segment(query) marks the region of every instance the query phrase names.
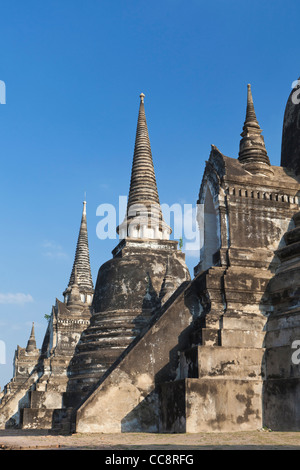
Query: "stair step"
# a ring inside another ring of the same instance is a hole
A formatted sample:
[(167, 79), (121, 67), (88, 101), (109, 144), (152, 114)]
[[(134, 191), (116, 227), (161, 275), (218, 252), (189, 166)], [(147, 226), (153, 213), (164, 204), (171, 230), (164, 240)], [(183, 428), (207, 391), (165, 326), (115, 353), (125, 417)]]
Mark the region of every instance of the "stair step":
[(64, 434), (72, 432), (71, 431), (72, 422), (71, 420), (73, 408), (63, 408), (63, 409), (59, 409), (54, 411), (53, 418), (52, 431), (56, 433), (60, 433)]
[(62, 393), (53, 391), (33, 391), (31, 392), (30, 393), (30, 402), (31, 408), (52, 409), (60, 408), (62, 405)]
[(221, 329), (221, 342), (222, 346), (230, 346), (234, 347), (263, 348), (264, 346), (265, 332), (260, 330), (251, 330), (229, 329)]
[(52, 425), (54, 409), (38, 408), (24, 408), (22, 411), (22, 429), (51, 429)]
[(232, 432), (237, 430), (244, 431), (258, 429), (261, 425), (262, 419), (261, 380), (235, 380), (225, 377), (222, 379), (208, 378), (204, 379), (189, 378), (172, 382), (166, 382), (160, 385), (160, 432), (172, 433), (177, 432), (196, 433), (217, 431), (222, 432)]
[(179, 363), (179, 375), (180, 379), (189, 378), (226, 378), (250, 380), (258, 380), (264, 373), (264, 349), (260, 348), (240, 348), (217, 346), (197, 346), (181, 353)]

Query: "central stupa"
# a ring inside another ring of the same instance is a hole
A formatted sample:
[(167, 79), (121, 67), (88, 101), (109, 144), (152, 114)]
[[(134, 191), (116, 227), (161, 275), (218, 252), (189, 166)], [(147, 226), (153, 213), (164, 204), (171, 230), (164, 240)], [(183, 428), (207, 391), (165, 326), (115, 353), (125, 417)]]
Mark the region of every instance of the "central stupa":
[(186, 281), (190, 281), (190, 275), (185, 262), (185, 256), (178, 248), (178, 240), (168, 240), (172, 231), (163, 218), (158, 193), (144, 106), (145, 95), (141, 93), (133, 160), (127, 210), (124, 220), (117, 229), (120, 241), (112, 253), (114, 257), (102, 265), (99, 269), (92, 306), (93, 311), (90, 325), (83, 333), (70, 366), (68, 391), (78, 393), (82, 397), (93, 388), (99, 379), (129, 345), (141, 332), (151, 318), (177, 289)]

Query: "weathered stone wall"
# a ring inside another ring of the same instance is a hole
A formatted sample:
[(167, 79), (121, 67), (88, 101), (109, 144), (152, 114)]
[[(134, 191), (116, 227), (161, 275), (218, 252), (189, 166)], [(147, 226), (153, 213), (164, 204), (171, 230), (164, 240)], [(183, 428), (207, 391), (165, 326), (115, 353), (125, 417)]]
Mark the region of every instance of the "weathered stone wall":
[(300, 390), (300, 380), (299, 359), (300, 353), (296, 353), (300, 345), (300, 277), (299, 273), (300, 259), (299, 243), (300, 239), (300, 214), (296, 213), (292, 221), (291, 228), (284, 236), (285, 244), (277, 252), (277, 256), (280, 260), (280, 264), (268, 286), (269, 301), (271, 306), (266, 327), (266, 352), (265, 356), (266, 368), (266, 378), (263, 397), (264, 409), (264, 424), (273, 430), (292, 431), (300, 430), (300, 408), (299, 404)]
[(233, 432), (239, 430), (254, 430), (261, 427), (262, 406), (261, 401), (261, 381), (237, 380), (222, 378), (203, 380), (189, 378), (178, 381), (174, 384), (168, 383), (162, 385), (161, 394), (162, 398), (161, 413), (161, 428), (166, 432), (186, 432), (190, 433), (207, 432)]
[[(272, 167), (268, 178), (258, 174), (253, 175), (244, 169), (239, 161), (224, 156), (214, 147), (204, 174), (198, 202), (205, 205), (206, 197), (210, 197), (210, 212), (215, 214), (218, 231), (218, 251), (211, 256), (214, 267), (203, 271), (204, 264), (200, 262), (195, 271), (199, 273), (185, 293), (180, 295), (151, 327), (143, 337), (124, 352), (118, 364), (102, 379), (94, 392), (81, 406), (77, 413), (76, 430), (83, 432), (111, 432), (123, 430), (139, 430), (177, 432), (193, 432), (219, 430), (256, 429), (262, 425), (262, 392), (265, 375), (264, 356), (266, 314), (270, 306), (266, 297), (266, 291), (279, 261), (274, 254), (291, 222), (291, 218), (297, 208), (299, 183), (294, 176), (286, 173), (282, 168)], [(174, 321), (179, 312), (178, 306), (184, 303), (185, 323), (193, 317), (185, 345), (176, 346), (181, 324)], [(160, 368), (166, 371), (170, 355), (176, 349), (180, 354), (179, 364), (174, 358), (172, 369), (177, 368), (177, 377), (173, 374), (169, 377), (158, 373)], [(187, 366), (192, 344), (199, 346), (198, 352)]]
[(177, 354), (180, 349), (187, 346), (192, 318), (190, 311), (185, 302), (188, 288), (172, 302), (172, 298), (167, 302), (164, 313), (153, 323), (142, 337), (126, 351), (115, 366), (100, 382), (97, 388), (78, 410), (76, 420), (76, 432), (105, 432), (140, 431), (157, 432), (159, 428), (158, 383), (176, 378)]

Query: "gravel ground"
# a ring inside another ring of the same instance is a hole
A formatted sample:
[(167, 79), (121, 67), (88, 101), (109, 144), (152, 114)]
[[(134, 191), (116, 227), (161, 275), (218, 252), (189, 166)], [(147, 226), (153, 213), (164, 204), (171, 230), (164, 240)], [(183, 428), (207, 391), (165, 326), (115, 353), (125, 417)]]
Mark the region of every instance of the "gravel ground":
[(212, 433), (184, 434), (159, 434), (137, 433), (103, 434), (84, 434), (58, 435), (50, 434), (44, 431), (0, 430), (0, 450), (106, 450), (203, 450), (292, 450), (300, 450), (300, 433), (294, 432), (273, 432), (261, 430), (250, 432)]

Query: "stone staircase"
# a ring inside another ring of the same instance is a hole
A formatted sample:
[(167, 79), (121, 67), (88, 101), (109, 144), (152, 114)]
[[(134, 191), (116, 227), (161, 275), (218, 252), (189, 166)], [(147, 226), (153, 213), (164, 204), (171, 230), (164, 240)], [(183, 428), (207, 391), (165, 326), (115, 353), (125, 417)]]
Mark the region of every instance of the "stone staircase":
[[(40, 392), (35, 391), (29, 392), (30, 396), (30, 401), (28, 406), (21, 409), (20, 412), (20, 428), (25, 429), (40, 429), (47, 430), (52, 433), (69, 434), (72, 430), (72, 415), (74, 408), (65, 406), (62, 403), (62, 393), (61, 396), (48, 392)], [(48, 402), (51, 397), (52, 403)]]
[(160, 432), (194, 432), (229, 431), (237, 430), (237, 424), (241, 430), (260, 428), (262, 420), (262, 405), (261, 400), (264, 371), (264, 333), (263, 328), (264, 318), (258, 315), (244, 314), (238, 319), (224, 316), (221, 322), (223, 328), (202, 328), (201, 335), (201, 344), (193, 346), (180, 352), (178, 363), (177, 377), (175, 381), (160, 384)]
[(59, 391), (49, 390), (41, 390), (38, 383), (34, 385), (34, 389), (28, 392), (29, 400), (25, 407), (20, 409), (20, 424), (22, 429), (52, 429), (53, 415), (56, 409), (61, 409), (63, 405), (63, 393)]
[(77, 393), (67, 391), (67, 381), (62, 377), (60, 382), (57, 377), (54, 385), (51, 381), (38, 381), (32, 385), (30, 389), (27, 393), (27, 399), (22, 402), (19, 406), (20, 420), (19, 427), (22, 429), (42, 429), (50, 431), (54, 433), (70, 433), (72, 430), (72, 421), (71, 416), (74, 409), (83, 398)]

